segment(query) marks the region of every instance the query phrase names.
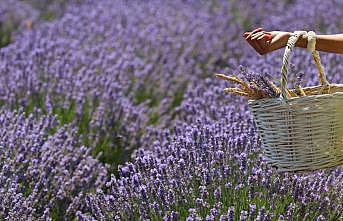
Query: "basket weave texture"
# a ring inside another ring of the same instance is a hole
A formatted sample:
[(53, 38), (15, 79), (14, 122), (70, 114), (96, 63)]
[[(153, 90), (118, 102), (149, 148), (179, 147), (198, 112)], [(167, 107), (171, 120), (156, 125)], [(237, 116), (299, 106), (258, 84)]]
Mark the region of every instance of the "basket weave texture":
[(277, 168), (279, 172), (302, 171), (309, 171), (331, 167), (343, 164), (343, 84), (334, 84), (334, 90), (330, 91), (330, 85), (326, 79), (325, 72), (320, 60), (318, 52), (314, 51), (312, 54), (319, 71), (319, 78), (322, 85), (303, 89), (306, 91), (312, 91), (311, 95), (299, 97), (290, 97), (287, 91), (287, 78), (290, 56), (296, 42), (302, 34), (294, 33), (289, 39), (285, 51), (283, 59), (281, 85), (281, 94), (280, 98), (267, 98), (248, 101), (249, 106), (252, 113), (258, 130), (262, 140), (262, 146), (263, 152), (268, 162)]

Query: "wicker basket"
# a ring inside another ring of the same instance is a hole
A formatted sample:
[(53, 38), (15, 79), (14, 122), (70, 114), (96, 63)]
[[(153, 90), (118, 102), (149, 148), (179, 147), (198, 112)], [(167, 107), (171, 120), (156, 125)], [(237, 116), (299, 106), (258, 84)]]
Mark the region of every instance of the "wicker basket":
[(327, 80), (317, 50), (312, 53), (319, 71), (319, 78), (322, 85), (313, 87), (303, 88), (307, 96), (297, 97), (290, 97), (287, 88), (287, 77), (289, 66), (289, 61), (291, 53), (300, 34), (295, 32), (289, 39), (284, 54), (282, 67), (281, 90), (281, 94), (280, 98), (267, 98), (256, 100), (248, 100), (249, 106), (253, 114), (257, 128), (262, 139), (262, 146), (263, 152), (268, 162), (277, 168), (279, 172), (290, 171), (308, 171), (337, 166), (343, 164), (343, 84), (329, 84)]

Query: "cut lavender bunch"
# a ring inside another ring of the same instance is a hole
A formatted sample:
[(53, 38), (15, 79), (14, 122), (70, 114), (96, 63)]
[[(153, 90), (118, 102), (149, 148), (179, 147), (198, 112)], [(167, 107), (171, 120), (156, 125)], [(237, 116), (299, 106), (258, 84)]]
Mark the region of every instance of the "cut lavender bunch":
[[(260, 91), (263, 93), (261, 94), (265, 94), (269, 97), (277, 97), (280, 95), (280, 91), (279, 90), (272, 81), (272, 77), (266, 73), (264, 74), (257, 73), (253, 72), (248, 69), (241, 66), (240, 69), (240, 73), (247, 82), (250, 82), (250, 84), (254, 83), (255, 85), (255, 89)], [(257, 85), (257, 89), (256, 87)]]

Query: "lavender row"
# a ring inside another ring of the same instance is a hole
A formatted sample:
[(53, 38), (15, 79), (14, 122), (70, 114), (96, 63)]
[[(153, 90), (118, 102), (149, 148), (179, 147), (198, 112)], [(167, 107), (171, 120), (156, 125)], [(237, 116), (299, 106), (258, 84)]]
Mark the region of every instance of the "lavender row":
[(343, 209), (340, 203), (343, 198), (342, 186), (343, 176), (342, 167), (301, 174), (278, 173), (268, 165), (260, 154), (260, 140), (252, 119), (247, 116), (246, 111), (241, 114), (229, 114), (223, 119), (212, 124), (196, 123), (191, 125), (181, 124), (174, 129), (164, 131), (159, 134), (160, 140), (155, 142), (151, 150), (140, 150), (135, 153), (135, 157), (132, 162), (119, 167), (120, 178), (113, 176), (103, 189), (94, 194), (89, 194), (81, 203), (77, 215), (80, 220), (109, 220), (113, 219), (136, 220), (235, 220), (299, 220), (305, 217), (308, 220), (319, 220), (338, 219)]
[[(263, 58), (257, 56), (238, 34), (257, 25), (273, 28), (285, 27), (290, 30), (297, 28), (322, 28), (326, 32), (337, 32), (341, 26), (340, 16), (342, 4), (338, 1), (328, 1), (311, 5), (302, 1), (284, 2), (278, 5), (272, 3), (260, 4), (250, 1), (200, 3), (196, 1), (166, 3), (159, 1), (149, 1), (145, 3), (103, 0), (100, 4), (85, 4), (79, 7), (71, 6), (62, 18), (37, 29), (23, 33), (14, 44), (1, 50), (0, 73), (0, 95), (4, 108), (16, 108), (23, 105), (29, 111), (38, 106), (48, 115), (57, 114), (62, 123), (71, 123), (77, 126), (77, 132), (82, 134), (83, 141), (96, 153), (103, 152), (103, 161), (114, 162), (120, 157), (127, 159), (127, 153), (141, 146), (134, 154), (131, 162), (119, 167), (119, 176), (114, 176), (102, 187), (97, 185), (71, 195), (68, 213), (82, 220), (144, 219), (189, 220), (205, 219), (212, 220), (252, 219), (265, 220), (288, 220), (304, 218), (323, 220), (338, 218), (342, 210), (342, 167), (305, 174), (278, 174), (268, 166), (260, 155), (260, 141), (244, 99), (223, 94), (224, 83), (212, 77), (213, 72), (235, 72), (238, 65), (249, 66), (253, 71), (279, 78), (282, 52), (276, 52)], [(297, 50), (291, 74), (301, 72), (305, 73), (304, 83), (317, 84), (315, 68), (310, 56), (305, 51)], [(341, 59), (334, 55), (323, 56), (323, 62), (329, 72), (329, 81), (340, 82)], [(32, 207), (39, 208), (50, 204), (44, 199)], [(131, 150), (124, 154), (117, 154), (120, 148)], [(7, 203), (8, 211), (18, 208)], [(76, 136), (76, 132), (68, 132), (70, 138)], [(323, 16), (327, 13), (334, 15), (328, 19)], [(312, 21), (313, 11), (319, 12)], [(46, 217), (53, 216), (48, 208)], [(52, 196), (58, 195), (52, 186)], [(69, 151), (80, 151), (76, 146)], [(50, 147), (43, 150), (49, 154)], [(91, 193), (86, 193), (91, 189), (97, 189)]]
[(1, 110), (0, 115), (0, 208), (0, 218), (6, 220), (53, 220), (59, 220), (74, 216), (72, 212), (75, 201), (77, 196), (94, 190), (103, 186), (107, 177), (107, 168), (91, 156), (90, 149), (80, 144), (79, 140), (75, 139), (76, 129), (71, 127), (62, 127), (57, 130), (58, 122), (55, 117), (39, 117), (40, 113), (31, 114), (27, 117), (21, 112), (11, 112)]
[[(281, 3), (282, 7), (271, 3), (254, 7), (254, 1), (225, 2), (219, 1), (217, 5), (192, 2), (188, 3), (179, 2), (162, 4), (158, 1), (150, 1), (143, 4), (136, 4), (123, 1), (103, 1), (95, 5), (90, 2), (79, 5), (71, 4), (62, 18), (34, 30), (23, 33), (15, 43), (1, 51), (1, 99), (5, 105), (11, 108), (25, 106), (29, 110), (37, 106), (43, 109), (45, 113), (54, 113), (60, 115), (62, 123), (76, 122), (84, 135), (86, 144), (94, 147), (95, 152), (116, 149), (127, 154), (123, 149), (132, 149), (140, 146), (140, 136), (145, 133), (145, 127), (150, 124), (166, 127), (173, 123), (169, 122), (175, 117), (174, 108), (180, 105), (186, 90), (192, 90), (192, 85), (201, 84), (202, 79), (211, 76), (215, 72), (228, 67), (230, 72), (241, 63), (257, 71), (270, 73), (274, 76), (279, 72), (278, 67), (280, 62), (279, 55), (271, 56), (265, 59), (258, 59), (248, 47), (242, 47), (244, 43), (242, 38), (236, 34), (260, 23), (277, 26), (285, 21), (275, 20), (275, 24), (267, 24), (269, 16), (279, 15), (283, 7), (289, 7), (292, 12), (308, 6), (302, 2), (293, 4)], [(261, 12), (252, 19), (249, 15), (253, 9)], [(298, 19), (290, 18), (293, 24), (299, 25)], [(114, 162), (114, 157), (109, 157), (106, 162)], [(313, 79), (313, 74), (308, 73), (309, 79)], [(304, 69), (304, 63), (296, 66)], [(327, 7), (332, 8), (330, 0)], [(237, 11), (245, 12), (237, 15)]]

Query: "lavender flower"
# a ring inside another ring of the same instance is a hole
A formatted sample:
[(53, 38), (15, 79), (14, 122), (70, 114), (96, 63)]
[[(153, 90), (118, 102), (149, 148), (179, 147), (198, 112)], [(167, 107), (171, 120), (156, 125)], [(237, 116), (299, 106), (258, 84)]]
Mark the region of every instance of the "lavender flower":
[[(167, 1), (154, 0), (146, 2), (115, 0), (100, 0), (98, 4), (88, 0), (78, 4), (67, 4), (60, 18), (17, 34), (15, 41), (0, 51), (0, 103), (2, 107), (0, 141), (0, 218), (12, 220), (24, 219), (29, 220), (69, 219), (84, 220), (194, 220), (243, 219), (252, 220), (295, 219), (303, 212), (308, 214), (307, 219), (316, 220), (319, 213), (326, 219), (337, 217), (342, 210), (342, 167), (295, 175), (276, 173), (261, 156), (261, 140), (245, 100), (222, 93), (224, 83), (211, 78), (213, 72), (233, 72), (240, 64), (250, 68), (242, 73), (249, 78), (267, 95), (278, 96), (269, 80), (280, 78), (281, 51), (259, 58), (238, 34), (264, 23), (271, 30), (280, 27), (290, 30), (306, 27), (331, 34), (340, 31), (343, 4), (337, 1), (283, 1), (276, 3), (257, 4), (254, 0), (234, 1)], [(311, 66), (311, 56), (304, 50), (296, 50), (293, 59), (294, 71), (306, 73), (303, 84), (317, 84), (315, 66)], [(341, 82), (342, 60), (335, 55), (325, 55), (322, 60), (330, 71), (330, 82)], [(19, 107), (29, 114), (39, 107), (42, 112), (28, 117), (8, 111)], [(106, 169), (92, 154), (111, 165)], [(58, 129), (55, 124), (58, 119), (65, 126)], [(283, 199), (292, 196), (291, 203)], [(105, 180), (107, 172), (112, 174)], [(326, 19), (325, 14), (333, 15)], [(256, 76), (251, 73), (264, 73)]]
[(107, 173), (106, 168), (95, 159), (90, 156), (90, 149), (83, 146), (78, 147), (78, 140), (74, 139), (75, 133), (75, 128), (61, 127), (54, 135), (50, 135), (51, 131), (58, 125), (55, 117), (41, 117), (37, 119), (34, 115), (30, 115), (26, 118), (23, 113), (19, 113), (7, 111), (1, 111), (0, 116), (0, 125), (1, 129), (0, 138), (0, 180), (1, 187), (0, 192), (0, 216), (5, 219), (15, 220), (28, 219), (43, 219), (50, 220), (52, 216), (69, 217), (73, 217), (74, 209), (74, 205), (78, 204), (79, 196), (91, 191), (102, 186), (105, 182)]

